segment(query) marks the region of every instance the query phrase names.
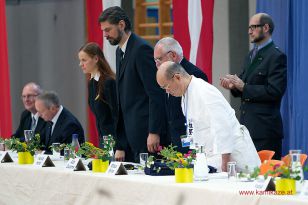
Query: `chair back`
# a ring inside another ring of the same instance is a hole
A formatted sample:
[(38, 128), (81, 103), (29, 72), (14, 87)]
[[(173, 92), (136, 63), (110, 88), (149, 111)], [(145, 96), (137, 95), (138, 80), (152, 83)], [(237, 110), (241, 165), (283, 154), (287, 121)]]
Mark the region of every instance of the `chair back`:
[(265, 160), (271, 160), (275, 153), (274, 151), (268, 150), (262, 150), (258, 152), (259, 157), (262, 164)]
[[(290, 166), (291, 160), (291, 158), (289, 154), (285, 156), (282, 158), (282, 161), (287, 165), (285, 166)], [(301, 154), (300, 157), (300, 161), (302, 166), (304, 166), (305, 162), (307, 158), (307, 155), (305, 154)]]
[[(265, 174), (269, 171), (273, 171), (274, 170), (274, 166), (278, 165), (280, 166), (284, 164), (284, 162), (280, 160), (265, 160), (260, 166), (260, 175), (264, 175)], [(278, 176), (278, 173), (273, 175), (272, 174), (268, 174), (269, 176), (273, 176), (274, 177)]]

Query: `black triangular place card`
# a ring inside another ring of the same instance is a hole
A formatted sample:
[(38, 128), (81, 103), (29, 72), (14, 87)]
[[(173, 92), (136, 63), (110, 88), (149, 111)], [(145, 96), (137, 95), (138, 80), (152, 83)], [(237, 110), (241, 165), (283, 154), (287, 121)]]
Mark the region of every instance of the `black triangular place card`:
[(7, 151), (1, 151), (0, 154), (0, 162), (2, 163), (6, 163), (13, 162), (12, 158), (11, 157)]
[(55, 167), (54, 163), (52, 161), (48, 155), (38, 155), (36, 158), (36, 159), (34, 163), (35, 166), (42, 167)]
[(257, 179), (255, 182), (255, 187), (257, 191), (275, 191), (275, 185), (272, 177), (270, 176), (269, 176), (265, 179)]
[(124, 166), (121, 162), (111, 162), (106, 172), (107, 174), (114, 175), (126, 175), (128, 174), (127, 171)]
[(77, 171), (86, 171), (86, 169), (80, 158), (74, 158), (76, 159), (70, 158), (65, 168), (70, 170)]

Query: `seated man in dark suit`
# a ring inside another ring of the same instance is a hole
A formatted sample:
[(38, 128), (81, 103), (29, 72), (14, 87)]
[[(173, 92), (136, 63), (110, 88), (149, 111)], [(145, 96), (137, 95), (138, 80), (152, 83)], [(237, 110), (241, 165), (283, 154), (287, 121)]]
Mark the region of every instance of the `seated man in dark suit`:
[(50, 146), (54, 143), (63, 143), (68, 144), (72, 143), (72, 134), (78, 134), (78, 139), (80, 144), (85, 143), (84, 131), (80, 123), (74, 115), (60, 104), (58, 96), (55, 92), (47, 91), (38, 96), (35, 103), (35, 106), (40, 116), (47, 122), (46, 129), (46, 133), (44, 138), (41, 138), (41, 143), (46, 151), (44, 153), (50, 153)]
[[(204, 81), (209, 81), (205, 73), (204, 73), (197, 67), (188, 61), (183, 55), (183, 50), (179, 42), (174, 39), (170, 37), (165, 37), (157, 42), (154, 49), (154, 59), (157, 67), (159, 70), (159, 67), (163, 62), (170, 61), (178, 63), (183, 67), (188, 74), (193, 75), (198, 78), (204, 79)], [(177, 150), (183, 153), (187, 153), (189, 149), (186, 147), (182, 147), (180, 136), (186, 134), (186, 120), (182, 112), (181, 105), (181, 97), (177, 97), (171, 96), (168, 92), (165, 96), (165, 104), (166, 112), (168, 123), (167, 122), (168, 130), (168, 136), (170, 140), (173, 145), (177, 146)]]
[(19, 125), (16, 131), (12, 136), (20, 139), (20, 141), (25, 141), (24, 130), (33, 130), (35, 134), (40, 134), (41, 138), (45, 134), (45, 130), (44, 130), (46, 123), (39, 115), (35, 107), (35, 103), (36, 97), (42, 93), (42, 90), (39, 85), (33, 82), (30, 82), (25, 85), (22, 91), (22, 93), (21, 98), (25, 108), (26, 109), (22, 112)]

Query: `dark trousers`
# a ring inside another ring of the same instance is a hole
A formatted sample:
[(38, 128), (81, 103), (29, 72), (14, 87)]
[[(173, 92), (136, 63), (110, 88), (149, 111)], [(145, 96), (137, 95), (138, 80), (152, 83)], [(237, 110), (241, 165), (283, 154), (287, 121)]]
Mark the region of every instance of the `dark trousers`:
[(275, 156), (274, 154), (273, 159), (280, 160), (281, 160), (282, 148), (282, 139), (278, 138), (268, 138), (264, 139), (253, 139), (253, 142), (255, 146), (257, 151), (266, 150), (270, 150), (275, 151)]

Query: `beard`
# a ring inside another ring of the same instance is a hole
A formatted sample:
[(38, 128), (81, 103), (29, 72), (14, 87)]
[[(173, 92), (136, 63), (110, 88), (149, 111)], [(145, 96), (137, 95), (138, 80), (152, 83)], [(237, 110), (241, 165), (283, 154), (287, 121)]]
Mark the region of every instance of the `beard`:
[(107, 41), (108, 40), (110, 44), (116, 46), (114, 45), (118, 45), (121, 40), (123, 36), (123, 32), (121, 32), (118, 28), (117, 30), (117, 37), (113, 38), (111, 37), (107, 37)]
[(264, 33), (263, 32), (262, 30), (257, 37), (251, 40), (251, 43), (258, 43), (262, 41), (265, 37)]

